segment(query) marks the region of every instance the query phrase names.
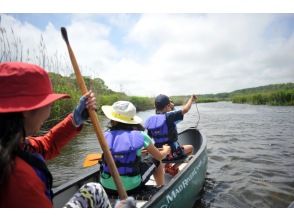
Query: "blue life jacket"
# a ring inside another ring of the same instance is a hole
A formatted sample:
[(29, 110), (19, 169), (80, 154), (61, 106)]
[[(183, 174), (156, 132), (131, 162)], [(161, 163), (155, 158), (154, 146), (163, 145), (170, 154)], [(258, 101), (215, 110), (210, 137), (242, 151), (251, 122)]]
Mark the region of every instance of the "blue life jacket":
[(163, 146), (164, 144), (168, 144), (171, 148), (171, 152), (174, 158), (179, 157), (184, 155), (184, 152), (177, 141), (177, 132), (175, 122), (174, 122), (173, 126), (168, 124), (167, 119), (167, 115), (165, 114), (157, 114), (152, 116), (147, 119), (144, 126), (148, 131), (148, 135), (154, 139), (155, 145), (155, 146), (159, 148)]
[(52, 201), (53, 195), (52, 188), (53, 178), (49, 170), (48, 169), (44, 159), (42, 155), (38, 153), (30, 152), (21, 150), (17, 150), (17, 155), (31, 166), (35, 171), (37, 175), (45, 185), (46, 187), (45, 193), (48, 198), (48, 199)]
[[(122, 176), (135, 176), (140, 174), (140, 167), (141, 157), (137, 157), (137, 151), (144, 146), (144, 137), (141, 133), (141, 131), (132, 131), (116, 130), (114, 131), (105, 132), (105, 137), (118, 170), (119, 174)], [(101, 169), (102, 173), (110, 174), (109, 168), (106, 163), (104, 157), (103, 157)]]
[(164, 144), (169, 142), (170, 140), (169, 131), (167, 122), (166, 118), (166, 114), (157, 114), (152, 116), (147, 119), (144, 126), (148, 131), (148, 135), (152, 137), (154, 140), (156, 145)]

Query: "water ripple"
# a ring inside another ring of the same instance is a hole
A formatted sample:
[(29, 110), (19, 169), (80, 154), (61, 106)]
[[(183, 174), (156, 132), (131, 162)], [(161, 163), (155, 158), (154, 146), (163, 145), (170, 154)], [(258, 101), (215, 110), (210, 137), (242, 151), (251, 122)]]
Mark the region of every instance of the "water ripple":
[[(205, 184), (202, 193), (201, 199), (195, 203), (195, 207), (287, 207), (294, 199), (294, 107), (286, 107), (256, 106), (250, 105), (234, 104), (227, 102), (198, 104), (199, 111), (201, 115), (201, 120), (199, 124), (199, 129), (207, 136), (208, 146), (208, 170)], [(81, 167), (84, 159), (87, 154), (101, 151), (101, 150), (91, 127), (85, 126), (79, 137), (69, 143), (67, 147), (63, 149), (61, 155), (49, 163), (50, 170), (52, 171), (54, 178), (54, 186), (57, 186), (83, 173), (86, 169)], [(186, 115), (184, 121), (178, 124), (179, 131), (195, 125), (198, 118), (196, 108), (192, 107), (191, 111)], [(147, 111), (138, 113), (144, 119), (155, 112), (154, 111)], [(102, 117), (103, 126), (106, 126), (107, 121)]]

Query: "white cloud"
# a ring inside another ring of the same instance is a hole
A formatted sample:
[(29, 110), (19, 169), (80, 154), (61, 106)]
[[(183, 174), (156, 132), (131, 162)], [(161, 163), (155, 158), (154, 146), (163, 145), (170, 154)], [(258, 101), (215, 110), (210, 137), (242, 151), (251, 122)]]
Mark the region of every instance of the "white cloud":
[[(10, 51), (14, 54), (10, 56), (13, 57), (17, 56), (16, 51), (20, 49), (20, 45), (24, 46), (23, 47), (23, 51), (26, 53), (29, 47), (31, 51), (36, 50), (36, 46), (35, 42), (39, 42), (40, 41), (41, 31), (32, 25), (28, 23), (24, 23), (17, 20), (10, 16), (2, 16), (1, 19), (1, 24), (0, 24), (2, 36), (6, 36), (5, 39), (1, 38), (1, 46), (5, 44), (7, 49), (10, 45)], [(12, 42), (9, 44), (6, 42), (8, 41)], [(6, 50), (9, 51), (9, 49)]]
[[(288, 26), (290, 35), (284, 35), (283, 29), (274, 27), (283, 15), (267, 14), (144, 14), (140, 15), (120, 14), (105, 14), (100, 22), (95, 15), (77, 15), (73, 16), (71, 23), (67, 28), (70, 41), (84, 74), (90, 75), (94, 72), (98, 76), (104, 80), (109, 87), (115, 90), (122, 88), (129, 94), (152, 96), (162, 93), (170, 95), (180, 94), (229, 92), (238, 89), (263, 85), (273, 83), (294, 82), (294, 34), (293, 26)], [(61, 39), (59, 27), (55, 27), (50, 21), (43, 32), (30, 24), (21, 22), (5, 15), (3, 19), (7, 25), (13, 23), (14, 29), (21, 32), (24, 45), (32, 49), (39, 41), (42, 33), (49, 53), (54, 54), (58, 50), (64, 57), (68, 57), (65, 45)], [(288, 16), (293, 21), (293, 16)]]
[[(150, 61), (148, 65), (153, 67), (154, 72), (150, 74), (150, 79), (157, 79), (164, 83), (168, 94), (188, 94), (193, 92), (208, 93), (231, 91), (237, 89), (262, 85), (269, 83), (294, 81), (293, 66), (291, 60), (287, 56), (293, 57), (291, 50), (293, 50), (292, 38), (273, 44), (266, 39), (265, 32), (268, 27), (274, 18), (272, 15), (250, 14), (242, 15), (216, 14), (208, 15), (144, 15), (134, 28), (130, 33), (129, 38), (141, 44), (152, 49), (153, 53), (146, 59)], [(284, 65), (275, 65), (277, 58)], [(155, 88), (158, 94), (162, 88)], [(151, 81), (145, 81), (146, 84), (153, 83)], [(271, 58), (273, 62), (268, 62)]]

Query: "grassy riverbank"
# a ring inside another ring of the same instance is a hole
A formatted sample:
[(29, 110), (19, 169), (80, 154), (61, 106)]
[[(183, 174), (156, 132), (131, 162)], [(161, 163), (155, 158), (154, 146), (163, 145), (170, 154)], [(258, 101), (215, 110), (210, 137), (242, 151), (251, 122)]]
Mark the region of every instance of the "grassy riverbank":
[[(55, 73), (49, 73), (53, 86), (54, 91), (58, 93), (65, 93), (70, 95), (72, 97), (69, 99), (62, 100), (55, 102), (52, 109), (50, 118), (45, 122), (45, 127), (49, 127), (62, 119), (68, 114), (73, 111), (79, 100), (81, 93), (75, 79), (74, 75), (68, 77)], [(109, 89), (102, 79), (99, 78), (91, 79), (88, 77), (84, 77), (85, 82), (88, 88), (92, 90), (96, 94), (97, 104), (98, 113), (101, 113), (101, 105), (112, 105), (115, 101), (122, 100), (126, 100), (132, 102), (136, 106), (138, 111), (146, 110), (153, 108), (154, 99), (148, 97), (128, 96), (124, 93), (120, 92), (116, 92)]]
[(231, 97), (233, 103), (246, 103), (260, 105), (270, 105), (289, 106), (293, 106), (294, 104), (294, 83), (287, 83), (285, 84), (277, 84), (259, 87), (249, 89), (239, 90), (232, 93)]
[[(203, 103), (223, 101), (231, 101), (234, 103), (242, 103), (270, 105), (276, 105), (289, 106), (294, 105), (294, 83), (287, 83), (285, 84), (277, 84), (240, 90), (237, 90), (230, 93), (207, 94), (203, 95), (198, 95), (198, 103)], [(71, 99), (62, 100), (55, 103), (52, 109), (51, 117), (46, 121), (45, 126), (51, 126), (63, 118), (69, 113), (72, 112), (79, 100), (81, 94), (76, 82), (74, 75), (68, 77), (53, 73), (49, 73), (51, 78), (54, 90), (59, 93), (66, 93), (70, 95)], [(154, 108), (154, 97), (127, 96), (124, 92), (116, 92), (108, 88), (102, 79), (98, 78), (92, 79), (88, 77), (84, 77), (87, 87), (94, 91), (96, 95), (98, 112), (99, 114), (102, 105), (112, 105), (115, 101), (122, 100), (126, 100), (131, 102), (136, 106), (138, 111), (142, 111)], [(190, 96), (171, 96), (171, 99), (174, 101), (175, 105), (184, 105)]]
[(232, 92), (226, 93), (211, 94), (199, 95), (199, 102), (208, 102), (227, 101), (231, 101), (234, 103), (238, 103), (245, 104), (243, 103), (258, 105), (269, 105), (290, 106), (294, 106), (294, 83), (285, 83), (281, 84), (274, 84), (263, 86), (257, 87), (238, 90)]
[(286, 91), (288, 90), (282, 90), (280, 91), (264, 93), (259, 93), (247, 95), (238, 95), (233, 97), (232, 100), (233, 103), (246, 103), (258, 105), (270, 105), (289, 106), (293, 106), (294, 104), (294, 90)]

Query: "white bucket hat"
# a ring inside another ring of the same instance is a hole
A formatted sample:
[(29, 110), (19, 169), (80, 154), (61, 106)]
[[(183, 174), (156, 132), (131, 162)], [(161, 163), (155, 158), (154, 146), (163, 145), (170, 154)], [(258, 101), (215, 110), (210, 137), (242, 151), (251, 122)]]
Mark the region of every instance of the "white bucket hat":
[(125, 101), (118, 101), (112, 104), (112, 106), (106, 105), (102, 106), (102, 110), (106, 116), (108, 118), (112, 120), (128, 124), (139, 124), (143, 121), (142, 120), (140, 117), (136, 116), (136, 108), (131, 102)]

